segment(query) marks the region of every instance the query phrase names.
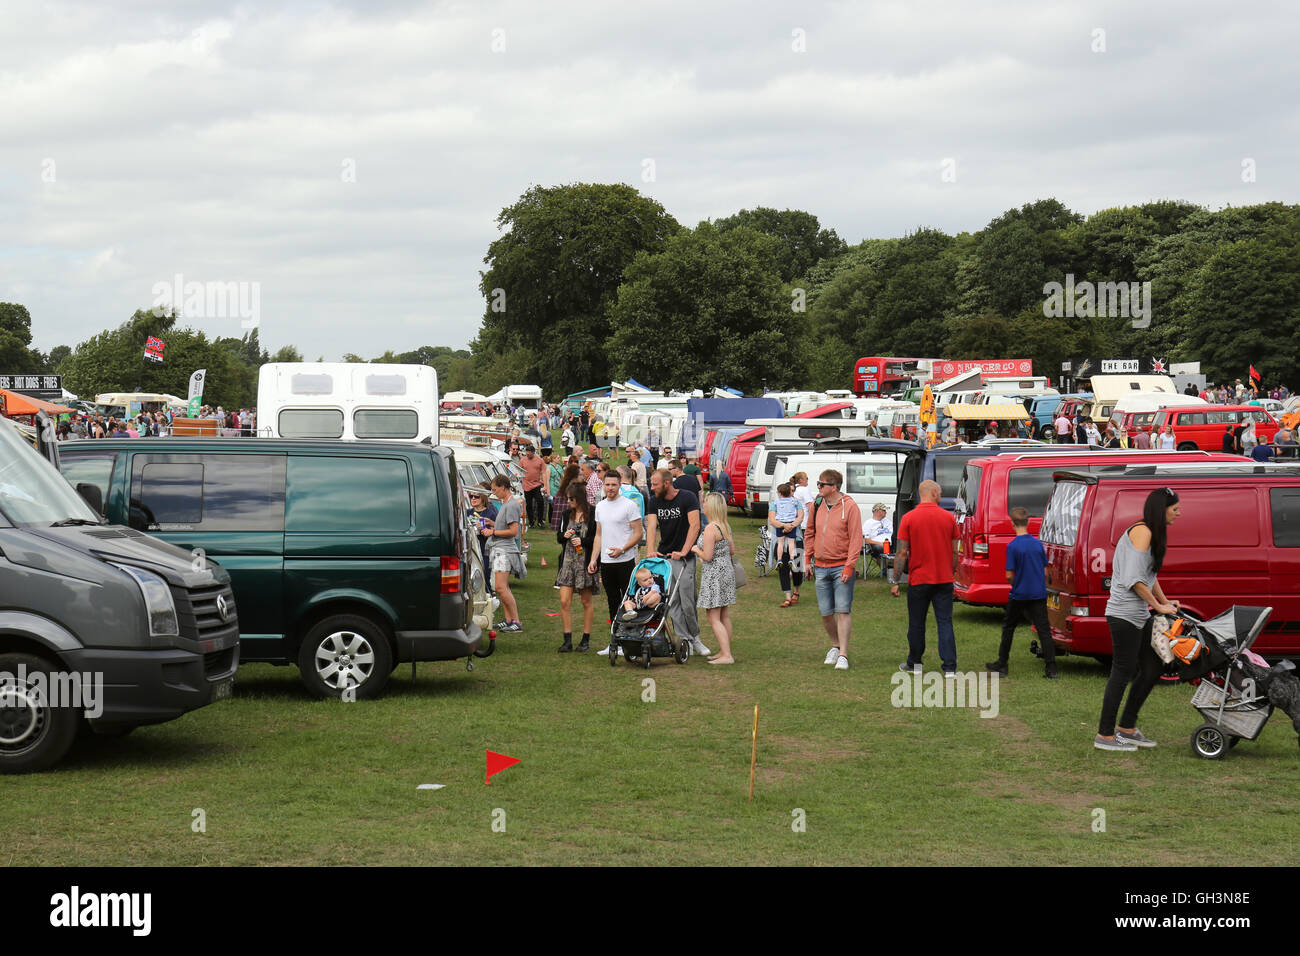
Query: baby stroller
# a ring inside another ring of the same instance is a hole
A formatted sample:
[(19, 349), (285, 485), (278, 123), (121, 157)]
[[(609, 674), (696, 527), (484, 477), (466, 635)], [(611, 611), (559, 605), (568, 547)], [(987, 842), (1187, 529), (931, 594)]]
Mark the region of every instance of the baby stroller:
[(1235, 606), (1207, 621), (1199, 621), (1182, 614), (1174, 618), (1157, 618), (1153, 625), (1153, 645), (1159, 655), (1177, 668), (1180, 681), (1200, 681), (1190, 703), (1205, 721), (1194, 732), (1191, 739), (1192, 752), (1205, 759), (1220, 759), (1242, 739), (1256, 741), (1277, 704), (1293, 716), (1293, 723), (1300, 732), (1300, 679), (1295, 674), (1295, 664), (1288, 659), (1270, 667), (1250, 649), (1272, 614), (1272, 607)]
[(755, 566), (760, 572), (760, 577), (764, 577), (768, 573), (773, 539), (771, 526), (765, 523), (760, 527), (760, 540), (756, 550), (754, 562)]
[(631, 620), (625, 619), (621, 606), (611, 626), (610, 666), (616, 666), (620, 648), (630, 664), (640, 663), (649, 670), (652, 657), (672, 657), (680, 664), (686, 664), (690, 654), (690, 641), (677, 640), (668, 627), (668, 608), (674, 592), (675, 582), (670, 562), (666, 559), (651, 557), (637, 562), (623, 600), (633, 599), (636, 589), (636, 573), (643, 568), (649, 569), (660, 589), (663, 598), (652, 608), (641, 609)]

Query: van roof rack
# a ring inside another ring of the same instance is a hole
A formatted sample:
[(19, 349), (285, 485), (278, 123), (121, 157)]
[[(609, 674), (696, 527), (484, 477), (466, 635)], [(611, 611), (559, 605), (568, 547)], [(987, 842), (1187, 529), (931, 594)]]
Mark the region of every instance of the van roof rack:
[(1063, 469), (1054, 473), (1054, 478), (1058, 480), (1063, 478), (1082, 481), (1091, 484), (1100, 480), (1128, 480), (1159, 477), (1206, 479), (1240, 476), (1278, 475), (1292, 477), (1300, 477), (1300, 464), (1283, 463), (1229, 462), (1209, 463), (1131, 464), (1109, 468), (1095, 475)]

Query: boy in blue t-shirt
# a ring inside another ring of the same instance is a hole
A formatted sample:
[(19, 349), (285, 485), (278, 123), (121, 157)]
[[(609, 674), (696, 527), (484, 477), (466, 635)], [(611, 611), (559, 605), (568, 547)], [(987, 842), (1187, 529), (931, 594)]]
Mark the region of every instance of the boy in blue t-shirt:
[(1029, 515), (1024, 507), (1015, 507), (1009, 512), (1017, 535), (1007, 547), (1006, 564), (1006, 579), (1012, 585), (1005, 613), (998, 659), (986, 664), (986, 668), (1004, 677), (1008, 675), (1008, 658), (1014, 632), (1023, 615), (1027, 612), (1038, 633), (1038, 639), (1045, 662), (1045, 679), (1058, 680), (1055, 658), (1055, 651), (1046, 609), (1046, 553), (1042, 542), (1028, 532)]

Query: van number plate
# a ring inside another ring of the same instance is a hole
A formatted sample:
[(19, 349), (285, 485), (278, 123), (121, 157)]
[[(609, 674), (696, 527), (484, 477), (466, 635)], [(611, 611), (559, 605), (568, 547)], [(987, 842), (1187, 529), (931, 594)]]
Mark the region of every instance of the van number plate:
[(1060, 606), (1060, 600), (1059, 595), (1053, 594), (1049, 594), (1047, 598), (1047, 607), (1052, 610), (1059, 610)]
[(231, 698), (233, 693), (234, 679), (235, 678), (231, 677), (217, 683), (213, 686), (212, 701), (214, 702)]

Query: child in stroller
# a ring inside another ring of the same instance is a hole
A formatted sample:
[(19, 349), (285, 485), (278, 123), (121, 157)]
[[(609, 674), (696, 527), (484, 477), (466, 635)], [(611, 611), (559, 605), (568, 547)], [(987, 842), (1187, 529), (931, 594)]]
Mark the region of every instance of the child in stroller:
[(609, 656), (611, 667), (616, 665), (620, 648), (630, 664), (640, 661), (648, 670), (652, 657), (673, 657), (681, 664), (685, 664), (690, 655), (690, 641), (676, 639), (668, 629), (668, 609), (675, 585), (670, 562), (665, 558), (644, 558), (638, 562), (625, 595), (623, 610), (611, 624), (611, 646)]
[(621, 616), (622, 622), (647, 621), (654, 615), (653, 609), (662, 602), (662, 590), (649, 567), (643, 565), (638, 567), (634, 575), (635, 588), (631, 597), (623, 602), (623, 612)]

